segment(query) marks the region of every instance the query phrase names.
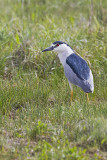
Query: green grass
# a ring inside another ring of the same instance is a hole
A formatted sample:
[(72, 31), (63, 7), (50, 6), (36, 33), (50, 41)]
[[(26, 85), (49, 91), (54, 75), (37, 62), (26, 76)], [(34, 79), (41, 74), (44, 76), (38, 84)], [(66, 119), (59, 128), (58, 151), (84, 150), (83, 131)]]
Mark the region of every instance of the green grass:
[[(16, 1), (6, 0), (4, 1), (0, 0), (0, 123), (0, 159), (3, 160), (20, 160), (24, 159), (55, 160), (63, 159), (68, 160), (102, 160), (107, 159), (107, 50), (106, 46), (107, 38), (107, 10), (107, 0), (93, 0), (93, 12), (91, 26), (89, 26), (89, 21), (91, 13), (91, 1), (85, 0), (56, 0), (52, 1), (48, 0), (20, 0)], [(94, 78), (95, 90), (93, 94), (89, 94), (90, 101), (88, 104), (87, 102), (85, 93), (78, 87), (74, 86), (74, 93), (72, 105), (70, 103), (70, 89), (62, 67), (56, 54), (51, 52), (43, 53), (41, 51), (57, 40), (65, 41), (78, 53), (85, 59), (86, 59), (93, 73)]]

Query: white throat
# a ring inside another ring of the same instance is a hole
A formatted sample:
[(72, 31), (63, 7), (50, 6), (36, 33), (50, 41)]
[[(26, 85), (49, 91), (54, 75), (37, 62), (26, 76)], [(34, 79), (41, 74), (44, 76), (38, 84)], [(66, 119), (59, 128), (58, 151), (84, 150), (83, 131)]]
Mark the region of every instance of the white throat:
[(64, 49), (60, 51), (56, 51), (58, 52), (58, 56), (60, 60), (60, 61), (62, 64), (64, 66), (66, 62), (66, 58), (73, 53), (75, 52), (68, 46), (67, 46), (63, 48)]

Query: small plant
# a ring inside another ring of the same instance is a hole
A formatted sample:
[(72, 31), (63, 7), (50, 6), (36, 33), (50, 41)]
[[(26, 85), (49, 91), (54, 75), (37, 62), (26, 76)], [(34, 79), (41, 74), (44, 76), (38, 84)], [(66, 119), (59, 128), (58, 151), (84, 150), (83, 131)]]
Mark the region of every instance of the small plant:
[(36, 123), (34, 127), (30, 132), (30, 137), (32, 140), (36, 140), (42, 138), (42, 135), (43, 137), (46, 133), (47, 131), (47, 124), (44, 123), (40, 121), (38, 121), (37, 125)]

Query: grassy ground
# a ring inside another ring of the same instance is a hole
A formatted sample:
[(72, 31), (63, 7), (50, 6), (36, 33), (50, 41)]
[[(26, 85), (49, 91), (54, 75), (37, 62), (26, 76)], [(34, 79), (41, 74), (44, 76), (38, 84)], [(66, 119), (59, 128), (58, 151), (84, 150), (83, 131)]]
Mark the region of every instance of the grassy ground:
[[(107, 159), (107, 51), (106, 47), (107, 37), (107, 16), (107, 0), (95, 0), (91, 1), (87, 0), (53, 0), (55, 1), (47, 0), (13, 0), (0, 0), (0, 123), (0, 160), (21, 160), (25, 159), (56, 160), (62, 159), (69, 160), (102, 160)], [(55, 53), (42, 53), (41, 51), (47, 47), (53, 42), (58, 40), (65, 41), (88, 62), (94, 76), (95, 90), (93, 94), (89, 94), (90, 102), (87, 104), (85, 93), (78, 87), (74, 86), (74, 96), (72, 106), (70, 103), (70, 89), (67, 81), (64, 75), (63, 69)]]

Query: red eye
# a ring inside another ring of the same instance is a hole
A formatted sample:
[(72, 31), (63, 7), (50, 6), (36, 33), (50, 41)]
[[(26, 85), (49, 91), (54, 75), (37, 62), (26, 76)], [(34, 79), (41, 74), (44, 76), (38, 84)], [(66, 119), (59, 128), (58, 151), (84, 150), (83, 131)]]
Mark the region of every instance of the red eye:
[(59, 44), (56, 44), (56, 46), (59, 46)]

